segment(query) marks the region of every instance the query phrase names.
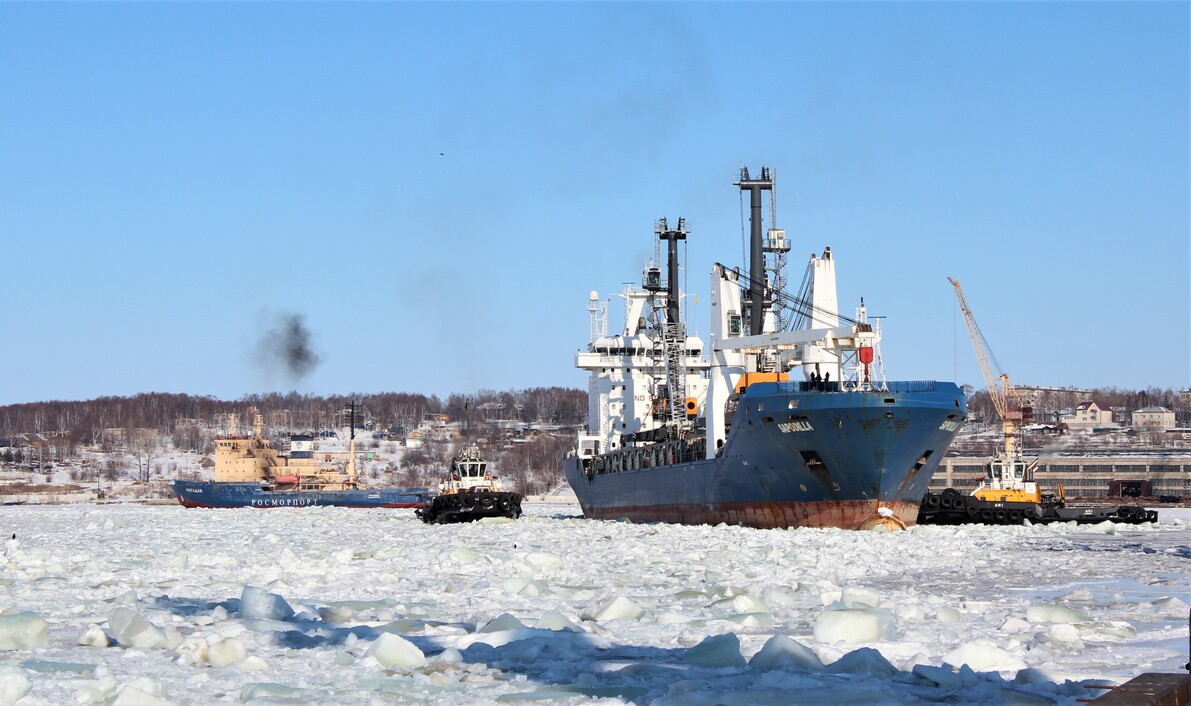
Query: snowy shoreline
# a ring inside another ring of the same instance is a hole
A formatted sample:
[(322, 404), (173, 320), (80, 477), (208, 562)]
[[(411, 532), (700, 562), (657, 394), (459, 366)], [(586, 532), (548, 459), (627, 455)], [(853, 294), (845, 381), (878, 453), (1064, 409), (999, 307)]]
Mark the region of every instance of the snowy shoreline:
[(304, 509), (201, 511), (172, 506), (29, 506), (0, 508), (0, 536), (9, 537), (0, 561), (0, 702), (27, 690), (21, 706), (66, 703), (266, 703), (284, 699), (305, 703), (651, 703), (659, 706), (726, 703), (802, 703), (1068, 703), (1097, 694), (1075, 683), (1092, 678), (1118, 684), (1143, 671), (1179, 671), (1187, 659), (1187, 586), (1191, 578), (1191, 510), (1166, 510), (1157, 526), (923, 527), (894, 534), (629, 524), (578, 519), (575, 505), (538, 504), (520, 521), (426, 526), (409, 511)]

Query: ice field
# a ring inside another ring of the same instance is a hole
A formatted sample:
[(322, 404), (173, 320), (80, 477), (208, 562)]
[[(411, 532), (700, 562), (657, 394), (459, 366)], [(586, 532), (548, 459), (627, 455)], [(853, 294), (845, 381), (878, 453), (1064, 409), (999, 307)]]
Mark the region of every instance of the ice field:
[(326, 703), (355, 704), (629, 703), (662, 706), (710, 704), (1070, 704), (1100, 694), (1086, 683), (1120, 683), (1144, 671), (1180, 671), (1188, 659), (1188, 586), (1191, 581), (1191, 511), (1163, 511), (1158, 526), (921, 527), (898, 533), (640, 525), (579, 519), (575, 506), (531, 506), (521, 520), (427, 527), (409, 511), (336, 509), (190, 510), (175, 506), (110, 505), (0, 507), (0, 704)]

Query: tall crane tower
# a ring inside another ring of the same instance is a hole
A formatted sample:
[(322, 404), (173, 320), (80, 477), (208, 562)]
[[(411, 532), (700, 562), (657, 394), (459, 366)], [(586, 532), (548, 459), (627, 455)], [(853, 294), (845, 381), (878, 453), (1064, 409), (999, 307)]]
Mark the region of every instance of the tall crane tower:
[[(1005, 500), (1019, 502), (1041, 502), (1041, 492), (1033, 480), (1033, 463), (1028, 463), (1023, 459), (1018, 442), (1022, 426), (1032, 420), (1032, 408), (1025, 404), (1022, 398), (996, 360), (965, 299), (960, 283), (949, 276), (948, 280), (954, 288), (990, 397), (1002, 423), (1003, 447), (989, 463), (987, 479), (972, 494), (984, 500)], [(993, 365), (998, 373), (994, 376)]]

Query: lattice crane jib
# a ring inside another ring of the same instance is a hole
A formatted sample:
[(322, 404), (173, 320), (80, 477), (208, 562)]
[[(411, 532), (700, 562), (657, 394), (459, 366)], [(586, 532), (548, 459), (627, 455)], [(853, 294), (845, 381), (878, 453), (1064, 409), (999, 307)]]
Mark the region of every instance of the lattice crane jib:
[[(976, 356), (992, 402), (1001, 420), (1004, 437), (1004, 448), (1006, 456), (1013, 458), (1018, 454), (1017, 438), (1020, 433), (1022, 424), (1028, 420), (1029, 410), (1018, 392), (1013, 386), (1008, 374), (1001, 371), (982, 332), (976, 322), (958, 281), (949, 277), (948, 281), (952, 284), (968, 330)], [(994, 364), (999, 374), (994, 374)]]

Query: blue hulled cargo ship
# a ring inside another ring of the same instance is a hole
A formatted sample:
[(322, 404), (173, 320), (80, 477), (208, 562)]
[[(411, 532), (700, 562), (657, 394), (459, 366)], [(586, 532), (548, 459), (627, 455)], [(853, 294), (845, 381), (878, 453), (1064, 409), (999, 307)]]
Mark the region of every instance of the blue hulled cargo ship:
[(258, 483), (198, 481), (174, 481), (172, 489), (181, 504), (188, 507), (224, 508), (247, 507), (259, 508), (329, 506), (359, 508), (422, 508), (429, 506), (433, 496), (428, 488), (353, 489), (337, 490), (307, 489), (279, 489)]
[(703, 340), (687, 334), (682, 316), (678, 249), (688, 235), (682, 218), (673, 230), (663, 218), (656, 226), (657, 251), (640, 287), (626, 286), (624, 326), (619, 334), (608, 335), (607, 306), (594, 291), (589, 298), (592, 334), (587, 350), (577, 353), (576, 366), (590, 372), (588, 421), (575, 450), (564, 461), (566, 475), (587, 517), (700, 524), (728, 523), (756, 527), (904, 528), (913, 524), (933, 473), (967, 416), (965, 393), (953, 383), (933, 381), (886, 381), (879, 349), (879, 322), (869, 322), (863, 300), (851, 319), (838, 313), (834, 260), (830, 248), (811, 256), (799, 294), (785, 293), (785, 260), (789, 250), (784, 231), (777, 227), (771, 198), (769, 227), (763, 236), (762, 193), (773, 189), (773, 175), (765, 168), (756, 179), (743, 168), (737, 186), (750, 193), (750, 265), (747, 273), (718, 264), (712, 267), (710, 357), (703, 356)]
[(256, 414), (252, 435), (236, 435), (234, 414), (231, 423), (232, 433), (215, 439), (215, 481), (178, 480), (172, 484), (173, 493), (182, 505), (187, 507), (228, 508), (249, 507), (260, 508), (324, 506), (363, 508), (421, 508), (429, 506), (435, 495), (427, 488), (365, 488), (356, 479), (353, 411), (351, 442), (342, 466), (330, 464), (336, 454), (320, 454), (318, 459), (313, 451), (313, 437), (304, 435), (292, 436), (289, 455), (282, 455), (263, 434), (263, 418)]

